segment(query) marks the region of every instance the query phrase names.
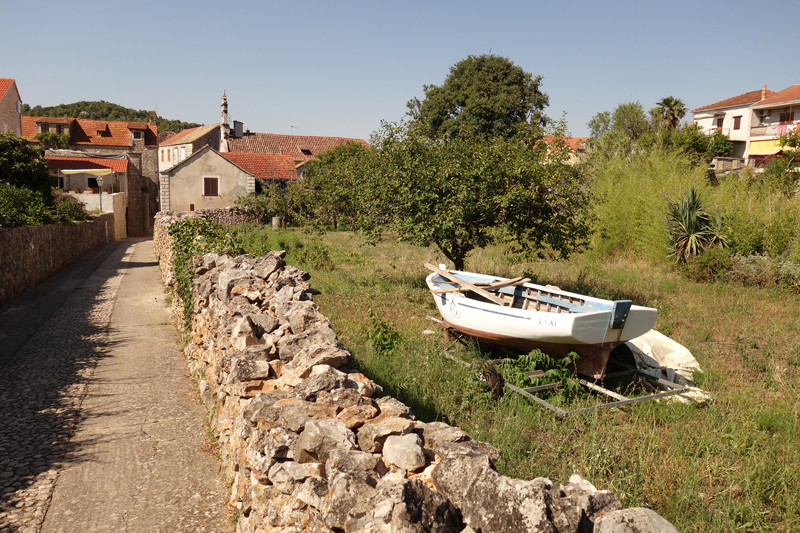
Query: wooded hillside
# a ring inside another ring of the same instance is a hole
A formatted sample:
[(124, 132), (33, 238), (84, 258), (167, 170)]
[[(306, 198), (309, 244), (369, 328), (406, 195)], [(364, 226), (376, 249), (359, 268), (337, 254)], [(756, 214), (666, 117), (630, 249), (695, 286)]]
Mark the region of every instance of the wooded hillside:
[[(91, 102), (84, 101), (47, 107), (37, 105), (33, 107), (27, 104), (21, 105), (21, 114), (25, 116), (60, 117), (65, 115), (71, 118), (78, 118), (94, 120), (124, 121), (135, 122), (149, 122), (149, 110), (136, 110), (100, 100)], [(185, 122), (178, 120), (171, 120), (157, 117), (156, 121), (159, 132), (168, 131), (179, 132), (187, 128), (200, 126), (203, 124)]]

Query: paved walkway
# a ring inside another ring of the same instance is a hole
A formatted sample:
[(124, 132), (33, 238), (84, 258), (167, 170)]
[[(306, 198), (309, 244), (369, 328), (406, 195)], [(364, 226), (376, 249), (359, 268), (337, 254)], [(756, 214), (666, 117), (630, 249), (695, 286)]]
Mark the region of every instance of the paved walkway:
[(195, 388), (186, 371), (176, 331), (165, 308), (158, 267), (152, 252), (152, 241), (128, 240), (107, 244), (24, 295), (0, 307), (0, 532), (71, 532), (227, 532), (233, 529), (224, 507), (228, 488), (221, 477), (220, 464), (206, 451), (205, 412), (196, 400)]

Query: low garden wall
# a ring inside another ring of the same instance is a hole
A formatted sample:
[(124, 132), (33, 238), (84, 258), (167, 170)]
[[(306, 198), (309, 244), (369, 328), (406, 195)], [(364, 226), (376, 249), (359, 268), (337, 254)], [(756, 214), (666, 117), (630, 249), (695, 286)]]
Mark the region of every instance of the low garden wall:
[(110, 213), (97, 216), (92, 221), (70, 225), (46, 225), (11, 228), (0, 228), (0, 304), (14, 298), (52, 275), (62, 268), (74, 262), (87, 253), (101, 245), (115, 240), (114, 214)]
[[(574, 474), (567, 483), (557, 484), (546, 478), (522, 480), (501, 476), (493, 467), (502, 452), (487, 443), (474, 440), (461, 429), (439, 422), (421, 422), (402, 402), (384, 395), (380, 386), (352, 368), (353, 355), (339, 343), (331, 325), (314, 302), (308, 274), (285, 263), (282, 250), (258, 257), (209, 254), (195, 258), (194, 309), (185, 349), (189, 368), (197, 379), (226, 475), (232, 481), (229, 505), (235, 513), (237, 533), (425, 531), (450, 532), (675, 532), (675, 528), (651, 510), (640, 508), (622, 509), (618, 498)], [(165, 229), (182, 216), (159, 213), (156, 218), (155, 245), (167, 289), (174, 288), (171, 242)], [(173, 289), (173, 308), (182, 308)]]

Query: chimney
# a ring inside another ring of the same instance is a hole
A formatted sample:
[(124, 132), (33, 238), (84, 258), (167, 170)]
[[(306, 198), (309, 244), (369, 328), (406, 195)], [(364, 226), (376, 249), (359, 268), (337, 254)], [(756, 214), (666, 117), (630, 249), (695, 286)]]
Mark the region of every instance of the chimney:
[(149, 125), (154, 126), (156, 125), (156, 121), (157, 115), (155, 110), (151, 110), (149, 113)]
[(766, 91), (767, 93), (767, 86), (765, 83), (762, 87), (761, 96), (761, 100), (763, 100), (767, 98)]

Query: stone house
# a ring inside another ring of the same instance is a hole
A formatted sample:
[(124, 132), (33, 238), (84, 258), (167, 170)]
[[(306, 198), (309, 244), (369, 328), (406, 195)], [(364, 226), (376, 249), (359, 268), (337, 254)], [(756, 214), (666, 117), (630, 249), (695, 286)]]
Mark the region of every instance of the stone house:
[(195, 152), (206, 145), (219, 152), (221, 139), (220, 128), (220, 123), (207, 126), (203, 126), (192, 128), (187, 128), (159, 143), (158, 154), (158, 167), (159, 173), (164, 172), (191, 156)]
[(12, 133), (18, 136), (22, 136), (22, 130), (20, 114), (22, 102), (14, 79), (0, 78), (0, 133)]
[(53, 174), (62, 188), (75, 189), (96, 188), (98, 184), (96, 179), (89, 175), (71, 176), (68, 181), (58, 171), (69, 164), (62, 159), (74, 158), (83, 159), (79, 164), (92, 164), (83, 168), (96, 168), (90, 165), (109, 166), (103, 161), (125, 159), (124, 171), (119, 169), (121, 165), (114, 162), (114, 179), (102, 182), (104, 190), (127, 191), (127, 231), (129, 236), (141, 236), (152, 230), (153, 218), (158, 209), (158, 192), (157, 128), (155, 122), (155, 112), (151, 112), (149, 123), (79, 119), (64, 117), (45, 117), (21, 116), (22, 136), (37, 144), (36, 135), (45, 132), (69, 135), (69, 150), (47, 150), (44, 158), (50, 161)]
[(162, 211), (193, 211), (199, 209), (214, 209), (234, 206), (237, 198), (256, 191), (256, 177), (268, 181), (285, 182), (298, 179), (293, 160), (287, 154), (237, 154), (220, 152), (207, 145), (160, 174), (160, 202)]

